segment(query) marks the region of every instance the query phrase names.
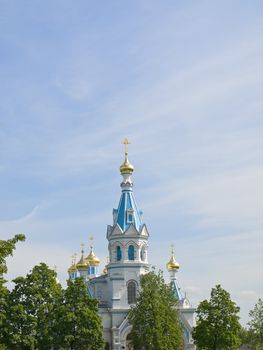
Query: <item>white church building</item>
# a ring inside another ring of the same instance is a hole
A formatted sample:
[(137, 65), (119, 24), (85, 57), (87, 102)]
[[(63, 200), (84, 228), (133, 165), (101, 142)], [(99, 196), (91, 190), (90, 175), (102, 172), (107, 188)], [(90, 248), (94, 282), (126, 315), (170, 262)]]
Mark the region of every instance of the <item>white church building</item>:
[[(120, 171), (122, 176), (120, 201), (117, 209), (113, 209), (113, 221), (112, 225), (108, 225), (106, 236), (108, 242), (109, 260), (102, 273), (99, 273), (99, 269), (100, 259), (94, 254), (92, 238), (90, 245), (90, 253), (86, 258), (84, 255), (84, 244), (82, 247), (82, 254), (78, 263), (74, 258), (71, 266), (68, 270), (69, 278), (73, 279), (79, 276), (83, 276), (87, 284), (87, 290), (90, 296), (99, 300), (99, 313), (102, 318), (104, 337), (106, 344), (106, 349), (116, 350), (127, 349), (132, 349), (129, 336), (131, 330), (131, 326), (128, 321), (127, 316), (130, 308), (136, 301), (136, 296), (140, 286), (139, 284), (140, 276), (148, 272), (150, 268), (147, 255), (149, 233), (145, 224), (142, 219), (142, 212), (138, 209), (133, 192), (133, 184), (131, 176), (134, 169), (133, 165), (128, 161), (127, 139), (125, 139), (125, 158), (124, 162), (120, 167)], [(173, 249), (172, 250), (171, 257), (166, 266), (169, 272), (171, 287), (175, 296), (178, 300), (181, 322), (183, 329), (185, 349), (195, 349), (192, 338), (192, 329), (195, 324), (195, 320), (194, 315), (195, 309), (191, 307), (190, 303), (187, 298), (183, 296), (178, 285), (176, 277), (179, 267), (179, 263), (175, 260)]]

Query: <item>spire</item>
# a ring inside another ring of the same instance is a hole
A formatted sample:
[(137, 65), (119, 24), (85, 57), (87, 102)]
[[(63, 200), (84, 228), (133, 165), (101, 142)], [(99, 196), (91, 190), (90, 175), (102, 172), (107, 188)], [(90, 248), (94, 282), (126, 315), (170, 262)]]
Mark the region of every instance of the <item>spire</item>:
[(84, 243), (82, 243), (81, 246), (82, 250), (81, 248), (81, 258), (77, 264), (76, 266), (78, 270), (82, 270), (80, 271), (86, 270), (88, 265), (86, 261), (85, 262), (84, 251)]
[(121, 174), (132, 174), (134, 170), (134, 169), (133, 165), (129, 162), (128, 157), (128, 144), (130, 144), (130, 143), (127, 138), (125, 138), (122, 143), (124, 144), (125, 148), (125, 159), (124, 163), (120, 166), (120, 170)]
[(171, 256), (166, 266), (168, 271), (170, 275), (170, 281), (171, 279), (170, 285), (173, 295), (175, 296), (177, 300), (182, 301), (183, 299), (180, 289), (177, 283), (176, 277), (176, 273), (178, 272), (180, 266), (178, 262), (175, 260), (174, 253), (174, 246), (175, 245), (171, 244)]
[(178, 262), (175, 260), (174, 255), (174, 246), (175, 245), (171, 244), (171, 256), (169, 261), (168, 262), (166, 266), (168, 271), (173, 271), (177, 272), (180, 266)]
[(58, 266), (54, 265), (54, 271), (56, 274), (56, 283), (59, 284), (60, 284), (60, 282), (57, 275), (57, 267)]
[(93, 243), (94, 237), (92, 236), (89, 238), (90, 242), (90, 252), (88, 256), (86, 258), (86, 262), (91, 266), (98, 266), (100, 263), (100, 259), (94, 254), (93, 247)]
[(108, 272), (109, 257), (108, 255), (106, 258), (106, 264), (103, 270), (103, 274), (105, 274), (105, 276)]
[(132, 190), (133, 184), (131, 177), (134, 169), (133, 165), (129, 162), (128, 157), (128, 146), (130, 143), (126, 137), (123, 142), (125, 149), (125, 159), (124, 163), (120, 167), (120, 171), (123, 177), (121, 184), (122, 193), (119, 204), (118, 209), (113, 209), (113, 224), (114, 226), (118, 224), (121, 230), (125, 232), (132, 224), (139, 232), (143, 225), (141, 217), (141, 212), (138, 210)]
[(68, 270), (68, 272), (69, 274), (73, 272), (77, 272), (76, 261), (76, 255), (73, 255), (72, 258), (72, 263)]

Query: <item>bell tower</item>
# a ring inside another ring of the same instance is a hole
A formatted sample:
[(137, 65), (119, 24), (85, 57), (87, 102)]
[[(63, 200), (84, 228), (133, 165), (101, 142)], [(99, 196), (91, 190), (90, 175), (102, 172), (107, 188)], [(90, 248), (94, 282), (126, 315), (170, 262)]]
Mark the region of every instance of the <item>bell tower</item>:
[(147, 253), (149, 236), (147, 228), (142, 219), (142, 212), (138, 209), (133, 192), (133, 182), (131, 177), (134, 170), (133, 166), (128, 159), (128, 148), (129, 142), (126, 138), (123, 142), (125, 149), (125, 158), (123, 163), (120, 167), (120, 172), (122, 176), (121, 189), (121, 195), (118, 208), (113, 209), (113, 224), (108, 226), (107, 231), (107, 235), (109, 255), (109, 262), (107, 266), (108, 276), (111, 282), (111, 287), (112, 297), (111, 299), (112, 307), (123, 308), (128, 308), (130, 304), (135, 303), (136, 296), (139, 286), (139, 281), (140, 275), (145, 273), (149, 268)]

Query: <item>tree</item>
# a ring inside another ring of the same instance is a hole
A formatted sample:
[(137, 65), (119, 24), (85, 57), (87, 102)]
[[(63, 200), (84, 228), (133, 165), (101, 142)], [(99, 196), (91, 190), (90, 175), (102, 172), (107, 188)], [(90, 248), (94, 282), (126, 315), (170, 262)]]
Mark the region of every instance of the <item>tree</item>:
[(69, 350), (104, 350), (104, 343), (102, 331), (102, 324), (100, 316), (98, 314), (98, 301), (95, 299), (91, 299), (88, 295), (84, 280), (81, 278), (77, 278), (73, 281), (69, 279), (67, 288), (63, 292), (62, 302), (58, 304), (55, 311), (56, 317), (55, 331), (56, 333), (56, 342), (54, 345), (54, 350)]
[(46, 350), (51, 349), (54, 339), (53, 327), (55, 320), (54, 310), (61, 297), (61, 287), (56, 280), (56, 273), (45, 264), (41, 263), (40, 265), (34, 267), (30, 273), (25, 277), (19, 277), (14, 280), (15, 286), (13, 290), (9, 293), (8, 301), (6, 307), (8, 316), (4, 324), (4, 335), (3, 340), (8, 349), (21, 350), (37, 349)]
[(244, 346), (245, 349), (253, 349), (255, 350), (252, 344), (253, 344), (253, 336), (252, 332), (248, 329), (243, 327), (241, 327), (239, 335), (240, 338), (241, 346)]
[(239, 311), (239, 307), (232, 301), (228, 292), (223, 289), (220, 285), (216, 285), (211, 291), (210, 301), (205, 300), (200, 303), (197, 309), (197, 325), (194, 329), (193, 334), (193, 338), (198, 349), (207, 350), (230, 350), (235, 349), (239, 346), (240, 342), (239, 336), (240, 332), (239, 316), (237, 314)]
[(263, 303), (262, 299), (259, 299), (254, 308), (254, 309), (249, 312), (249, 316), (251, 317), (251, 321), (248, 323), (250, 332), (252, 333), (253, 337), (253, 338), (252, 342), (255, 347), (255, 349), (263, 349)]
[(132, 329), (130, 336), (135, 349), (142, 350), (163, 350), (182, 349), (182, 330), (180, 325), (178, 312), (176, 308), (177, 302), (172, 294), (170, 289), (165, 283), (162, 273), (154, 274), (156, 272), (152, 271), (142, 276), (141, 275), (140, 284), (141, 288), (139, 292), (135, 306), (131, 308), (128, 316)]
[(6, 308), (9, 292), (5, 285), (5, 280), (3, 275), (8, 272), (7, 271), (6, 258), (11, 255), (12, 255), (15, 248), (17, 242), (20, 241), (24, 241), (26, 237), (22, 234), (16, 234), (13, 239), (5, 240), (0, 240), (0, 348), (4, 349), (4, 345), (2, 345), (3, 333), (3, 325), (6, 319), (7, 314), (6, 313)]
[(0, 278), (2, 278), (2, 275), (7, 272), (6, 259), (9, 255), (12, 255), (13, 251), (15, 248), (17, 242), (19, 241), (23, 241), (25, 240), (25, 236), (22, 234), (18, 234), (14, 236), (14, 238), (7, 240), (0, 240)]

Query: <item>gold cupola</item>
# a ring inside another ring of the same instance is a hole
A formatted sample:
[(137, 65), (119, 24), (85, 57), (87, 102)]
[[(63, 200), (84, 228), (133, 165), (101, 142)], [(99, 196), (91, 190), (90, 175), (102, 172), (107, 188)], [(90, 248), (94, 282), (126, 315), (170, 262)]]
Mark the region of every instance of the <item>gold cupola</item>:
[(125, 158), (124, 163), (120, 166), (120, 170), (121, 174), (132, 174), (134, 170), (134, 169), (133, 165), (129, 162), (128, 157), (128, 144), (130, 144), (130, 143), (126, 137), (123, 142), (123, 143), (125, 146)]
[(84, 243), (82, 243), (81, 246), (82, 247), (81, 252), (81, 257), (79, 261), (76, 265), (78, 271), (85, 271), (87, 268), (88, 264), (84, 256)]
[(92, 243), (94, 238), (92, 237), (90, 237), (90, 252), (88, 256), (87, 256), (85, 260), (86, 260), (87, 264), (91, 266), (99, 266), (100, 262), (100, 259), (94, 254), (93, 247), (93, 243)]
[(76, 265), (76, 257), (74, 254), (72, 257), (72, 265), (69, 267), (68, 272), (69, 274), (73, 272), (78, 272)]
[(178, 271), (180, 267), (179, 263), (175, 260), (174, 253), (174, 247), (175, 246), (171, 245), (171, 257), (166, 266), (168, 271)]
[(105, 276), (108, 272), (109, 257), (107, 257), (106, 260), (106, 264), (103, 270), (103, 274), (105, 274)]

